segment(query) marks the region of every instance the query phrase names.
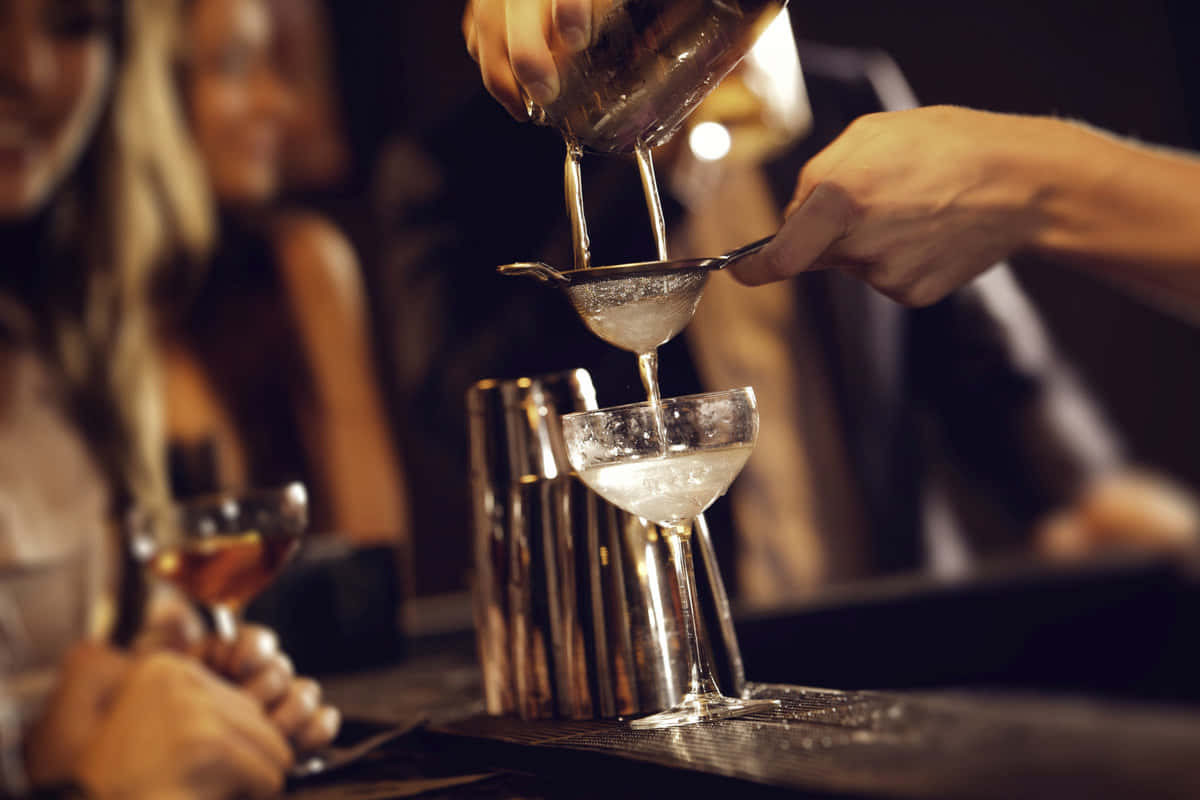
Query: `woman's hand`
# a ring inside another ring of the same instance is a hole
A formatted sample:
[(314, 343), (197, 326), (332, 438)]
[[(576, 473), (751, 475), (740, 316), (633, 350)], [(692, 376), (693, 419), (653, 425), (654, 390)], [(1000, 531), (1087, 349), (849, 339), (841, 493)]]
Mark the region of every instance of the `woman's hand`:
[(70, 779), (82, 753), (103, 721), (132, 664), (128, 656), (112, 648), (86, 642), (73, 648), (64, 661), (59, 682), (41, 717), (30, 732), (26, 741), (26, 768), (33, 786), (51, 786), (64, 783)]
[(321, 703), (321, 688), (314, 680), (296, 677), (290, 658), (280, 650), (277, 636), (268, 629), (254, 624), (240, 624), (236, 640), (229, 642), (207, 631), (203, 623), (183, 598), (174, 592), (165, 590), (157, 594), (151, 606), (147, 628), (135, 647), (141, 653), (164, 648), (191, 655), (259, 701), (269, 717), (300, 754), (322, 747), (335, 739), (342, 720), (337, 709)]
[(208, 637), (204, 647), (204, 661), (213, 669), (235, 683), (260, 702), (277, 728), (288, 738), (299, 754), (328, 745), (336, 736), (342, 719), (337, 709), (321, 703), (321, 687), (312, 678), (296, 677), (289, 657), (279, 649), (278, 640), (273, 632), (261, 626), (241, 624), (236, 641), (228, 642), (214, 635)]
[(73, 779), (95, 798), (141, 799), (268, 797), (278, 793), (293, 759), (290, 747), (255, 699), (225, 682), (192, 658), (164, 651), (132, 658), (97, 644), (77, 646), (65, 663), (62, 678), (45, 714), (31, 733), (26, 750), (28, 771), (36, 786), (51, 786)]
[(294, 763), (291, 747), (254, 698), (235, 688), (191, 658), (165, 651), (135, 659), (112, 701), (112, 705), (82, 753), (73, 777), (97, 798), (200, 798), (271, 797), (282, 790), (286, 771)]
[(527, 120), (528, 114), (522, 92), (536, 103), (546, 106), (556, 99), (561, 89), (555, 54), (580, 52), (590, 44), (592, 35), (593, 0), (470, 0), (463, 15), (463, 33), (470, 55), (479, 65), (485, 88), (518, 120)]

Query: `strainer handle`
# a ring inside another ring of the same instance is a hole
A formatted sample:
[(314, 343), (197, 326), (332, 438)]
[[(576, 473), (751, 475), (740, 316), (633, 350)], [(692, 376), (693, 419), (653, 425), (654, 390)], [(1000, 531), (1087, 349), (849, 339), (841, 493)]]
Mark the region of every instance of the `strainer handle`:
[(723, 268), (736, 261), (761, 249), (768, 244), (775, 238), (774, 234), (768, 236), (739, 247), (727, 253), (720, 257), (720, 264), (719, 268)]

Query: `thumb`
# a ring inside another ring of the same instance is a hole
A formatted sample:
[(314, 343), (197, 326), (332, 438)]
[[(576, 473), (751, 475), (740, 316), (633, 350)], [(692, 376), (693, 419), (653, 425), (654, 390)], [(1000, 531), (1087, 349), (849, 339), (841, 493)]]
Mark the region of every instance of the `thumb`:
[(825, 251), (847, 233), (851, 207), (847, 197), (842, 191), (827, 184), (818, 184), (803, 202), (787, 218), (773, 241), (759, 251), (732, 264), (729, 269), (739, 281), (748, 285), (758, 285), (785, 279), (818, 266), (817, 262)]

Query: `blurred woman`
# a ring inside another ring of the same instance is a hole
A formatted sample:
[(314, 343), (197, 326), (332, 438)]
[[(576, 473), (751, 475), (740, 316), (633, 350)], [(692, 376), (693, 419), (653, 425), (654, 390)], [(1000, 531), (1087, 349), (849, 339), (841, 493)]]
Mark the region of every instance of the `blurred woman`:
[[(133, 505), (157, 505), (166, 499), (159, 404), (146, 291), (155, 265), (177, 253), (199, 253), (209, 230), (198, 167), (182, 137), (166, 65), (174, 24), (172, 4), (139, 0), (0, 0), (0, 251), (5, 255), (0, 277), (0, 566), (38, 566), (77, 552), (95, 574), (75, 586), (96, 633), (132, 638), (142, 607), (138, 569), (123, 562), (125, 549), (109, 532)], [(53, 695), (34, 720), (24, 750), (28, 775), (39, 788), (75, 783), (92, 797), (261, 797), (278, 790), (293, 755), (287, 737), (299, 748), (325, 743), (336, 729), (336, 713), (320, 708), (313, 684), (293, 680), (287, 662), (262, 631), (249, 630), (234, 646), (202, 645), (210, 662), (221, 665), (236, 687), (194, 659), (168, 653), (129, 654), (98, 643), (79, 647), (63, 663)], [(72, 630), (40, 617), (55, 605), (13, 603), (8, 584), (0, 586), (5, 668), (31, 656), (11, 649), (10, 628)], [(56, 640), (36, 639), (42, 659), (60, 657), (73, 643), (65, 635)], [(37, 698), (17, 696), (21, 712), (35, 708)]]
[(354, 251), (339, 230), (318, 215), (279, 209), (284, 142), (296, 113), (296, 96), (285, 82), (277, 65), (272, 15), (266, 0), (191, 0), (186, 4), (182, 86), (193, 137), (201, 154), (219, 213), (219, 243), (190, 301), (168, 333), (166, 368), (170, 436), (177, 459), (176, 479), (196, 490), (304, 480), (313, 488), (315, 528), (335, 531), (357, 545), (407, 543), (408, 525), (402, 475), (374, 372), (365, 299)]
[(349, 147), (347, 142), (334, 75), (334, 55), (330, 33), (331, 21), (322, 0), (269, 0), (269, 7), (275, 24), (274, 51), (282, 78), (295, 98), (295, 106), (284, 136), (283, 151), (283, 179), (289, 194), (318, 194), (339, 187), (348, 176), (350, 165)]

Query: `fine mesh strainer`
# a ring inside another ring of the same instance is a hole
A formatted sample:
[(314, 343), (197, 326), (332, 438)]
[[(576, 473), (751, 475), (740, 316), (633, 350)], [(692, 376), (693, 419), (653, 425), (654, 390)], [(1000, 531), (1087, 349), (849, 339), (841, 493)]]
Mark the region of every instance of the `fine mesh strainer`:
[(648, 352), (668, 342), (688, 324), (694, 314), (710, 272), (721, 269), (766, 245), (774, 237), (766, 237), (719, 256), (710, 258), (644, 262), (561, 271), (541, 262), (520, 262), (497, 267), (502, 275), (525, 275), (562, 289), (589, 330), (612, 345), (638, 354)]

